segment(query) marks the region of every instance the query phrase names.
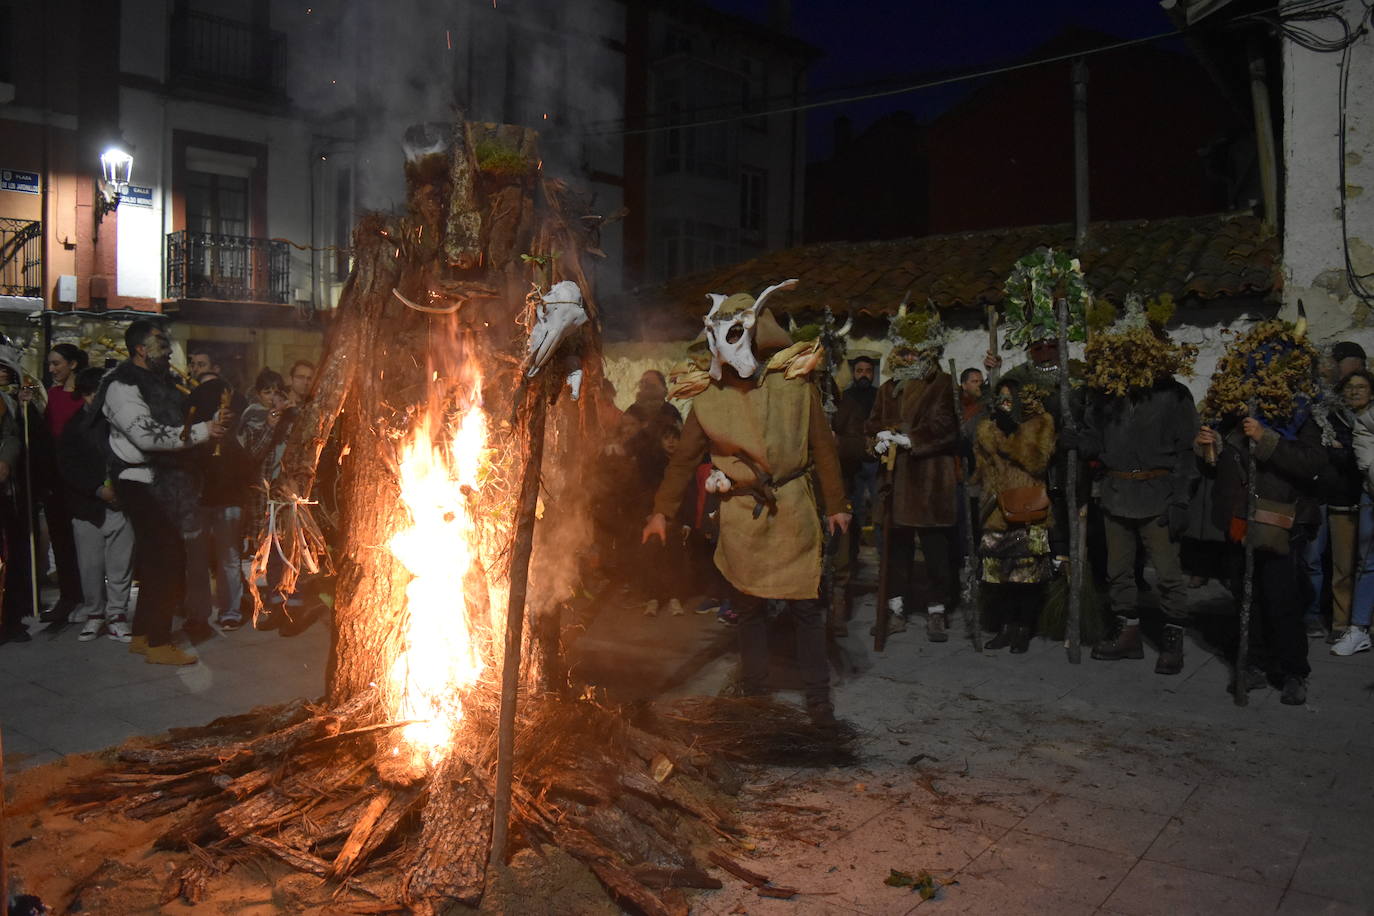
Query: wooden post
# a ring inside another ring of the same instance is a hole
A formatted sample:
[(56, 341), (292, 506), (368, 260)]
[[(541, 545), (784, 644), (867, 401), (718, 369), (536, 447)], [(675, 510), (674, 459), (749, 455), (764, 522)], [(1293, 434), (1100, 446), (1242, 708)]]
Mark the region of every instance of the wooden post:
[(884, 496), (881, 549), (874, 636), (874, 651), (879, 652), (884, 651), (889, 632), (890, 612), (888, 605), (890, 585), (891, 537), (896, 456), (897, 446), (889, 442), (889, 447), (881, 459), (884, 470)]
[(1263, 48), (1257, 40), (1251, 39), (1248, 49), (1249, 59), (1249, 75), (1257, 154), (1264, 208), (1263, 222), (1270, 227), (1276, 226), (1278, 212), (1278, 171), (1276, 147), (1267, 78), (1267, 68)]
[(494, 789), (493, 820), (489, 867), (496, 868), (503, 864), (508, 837), (516, 714), (528, 578), (539, 492), (546, 423), (547, 402), (545, 380), (547, 373), (542, 373), (528, 386), (527, 397), (532, 398), (529, 417), (529, 450), (522, 477), (512, 552), (498, 731), (497, 764)]
[(1082, 58), (1075, 60), (1072, 69), (1073, 91), (1074, 190), (1075, 204), (1075, 252), (1081, 256), (1087, 235), (1090, 215), (1090, 195), (1087, 108), (1087, 91), (1088, 75), (1086, 61)]
[(8, 844), (5, 837), (5, 782), (3, 736), (3, 729), (0, 727), (0, 903), (8, 913), (9, 897), (7, 863), (7, 852)]
[[(1257, 506), (1257, 464), (1255, 456), (1255, 440), (1247, 438), (1247, 496), (1246, 519), (1243, 547), (1244, 553), (1244, 565), (1239, 627), (1239, 641), (1237, 650), (1234, 689), (1234, 701), (1237, 706), (1248, 706), (1248, 686), (1246, 674), (1248, 663), (1248, 645), (1254, 594), (1254, 574), (1255, 554), (1251, 529)], [(1258, 410), (1252, 400), (1248, 406), (1248, 415), (1254, 417)]]
[[(1056, 299), (1058, 335), (1059, 392), (1062, 428), (1067, 431), (1076, 431), (1076, 424), (1072, 411), (1068, 363), (1069, 335), (1069, 316), (1066, 299)], [(1066, 643), (1067, 656), (1071, 664), (1081, 664), (1081, 592), (1083, 577), (1081, 556), (1071, 556), (1070, 565)], [(1078, 509), (1077, 493), (1078, 483), (1078, 449), (1074, 447), (1067, 450), (1066, 460), (1065, 489), (1066, 514), (1069, 527), (1068, 540), (1071, 553), (1079, 542), (1079, 530), (1082, 524)]]
[[(989, 341), (989, 351), (994, 357), (998, 357), (998, 331), (999, 315), (994, 305), (987, 305), (986, 310)], [(995, 395), (997, 383), (1000, 377), (1000, 365), (996, 365), (988, 370), (987, 378), (990, 391)]]
[[(956, 487), (956, 516), (967, 512), (966, 527), (966, 554), (963, 572), (964, 581), (963, 592), (965, 631), (975, 653), (981, 653), (982, 647), (978, 620), (980, 587), (977, 558), (977, 541), (973, 515), (969, 502), (968, 468), (961, 453), (957, 458), (963, 470), (961, 484)], [(958, 378), (956, 360), (949, 359), (949, 370), (952, 381), (953, 401), (957, 429), (962, 433), (962, 389)], [(961, 433), (956, 440), (961, 446), (963, 441)]]

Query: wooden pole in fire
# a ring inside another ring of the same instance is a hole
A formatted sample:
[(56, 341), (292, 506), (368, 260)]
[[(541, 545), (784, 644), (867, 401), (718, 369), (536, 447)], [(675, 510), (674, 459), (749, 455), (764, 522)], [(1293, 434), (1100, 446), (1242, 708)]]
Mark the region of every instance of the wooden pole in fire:
[(494, 868), (503, 865), (509, 828), (516, 714), (528, 578), (540, 484), (546, 421), (547, 398), (544, 381), (547, 374), (542, 372), (528, 388), (526, 396), (532, 398), (528, 422), (529, 446), (521, 483), (510, 569), (510, 579), (502, 679), (502, 690), (498, 724), (498, 743), (489, 867)]

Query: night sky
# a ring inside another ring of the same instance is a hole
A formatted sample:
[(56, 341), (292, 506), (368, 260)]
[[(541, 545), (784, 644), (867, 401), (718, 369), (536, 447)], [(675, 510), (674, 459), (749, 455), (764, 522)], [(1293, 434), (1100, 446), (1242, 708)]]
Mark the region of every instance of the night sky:
[[(810, 93), (882, 81), (917, 82), (927, 76), (1014, 63), (1032, 55), (1036, 48), (1070, 28), (1090, 29), (1124, 40), (1171, 31), (1173, 23), (1155, 0), (912, 0), (904, 3), (869, 3), (850, 0), (793, 0), (793, 19), (796, 36), (821, 49), (823, 56), (809, 72)], [(907, 109), (926, 122), (963, 97), (975, 84), (970, 83), (815, 111), (809, 115), (810, 159), (829, 156), (834, 118), (842, 112), (853, 119), (856, 133), (887, 112)], [(707, 0), (718, 9), (762, 21), (767, 20), (769, 0)]]

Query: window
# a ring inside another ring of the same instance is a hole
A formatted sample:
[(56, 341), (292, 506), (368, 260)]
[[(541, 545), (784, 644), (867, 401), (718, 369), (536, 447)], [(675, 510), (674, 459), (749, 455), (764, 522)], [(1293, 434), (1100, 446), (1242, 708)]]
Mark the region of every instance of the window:
[(700, 221), (687, 219), (666, 219), (658, 222), (655, 227), (658, 239), (656, 268), (659, 278), (666, 280), (681, 275), (694, 273), (734, 263), (739, 257), (739, 233), (735, 230)]
[(192, 171), (188, 171), (186, 197), (187, 227), (190, 231), (247, 237), (249, 216), (249, 183), (246, 177)]
[(691, 54), (693, 49), (693, 39), (692, 34), (682, 29), (670, 27), (665, 34), (663, 50), (663, 56), (670, 56), (676, 54)]
[[(678, 61), (660, 70), (656, 80), (655, 108), (665, 116), (664, 123), (709, 119), (709, 115), (720, 100), (739, 97), (739, 75), (696, 61)], [(657, 136), (656, 170), (658, 174), (685, 173), (715, 179), (730, 179), (736, 168), (738, 138), (735, 121), (667, 131)]]
[(743, 168), (740, 177), (740, 228), (746, 238), (760, 238), (764, 234), (767, 194), (767, 173), (761, 169)]
[[(741, 82), (741, 96), (742, 110), (747, 113), (765, 110), (767, 100), (767, 75), (763, 63), (755, 58), (745, 57), (740, 60)], [(746, 128), (761, 132), (767, 132), (767, 117), (757, 117), (742, 122)]]

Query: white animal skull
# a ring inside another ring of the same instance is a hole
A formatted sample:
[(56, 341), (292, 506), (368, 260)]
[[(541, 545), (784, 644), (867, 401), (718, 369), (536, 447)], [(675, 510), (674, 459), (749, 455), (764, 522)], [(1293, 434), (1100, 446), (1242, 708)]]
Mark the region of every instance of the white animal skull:
[(797, 279), (789, 279), (764, 290), (751, 306), (724, 316), (718, 315), (722, 304), (730, 297), (719, 293), (707, 294), (713, 304), (705, 319), (707, 342), (713, 356), (709, 372), (712, 379), (720, 380), (722, 364), (731, 366), (743, 378), (752, 378), (758, 369), (759, 363), (753, 349), (755, 323), (763, 304), (769, 295), (778, 290), (792, 288), (798, 283)]
[(536, 321), (529, 334), (527, 376), (532, 377), (547, 363), (559, 346), (589, 320), (582, 303), (582, 293), (574, 281), (561, 281), (553, 286), (548, 293), (541, 295), (540, 302), (536, 309)]

